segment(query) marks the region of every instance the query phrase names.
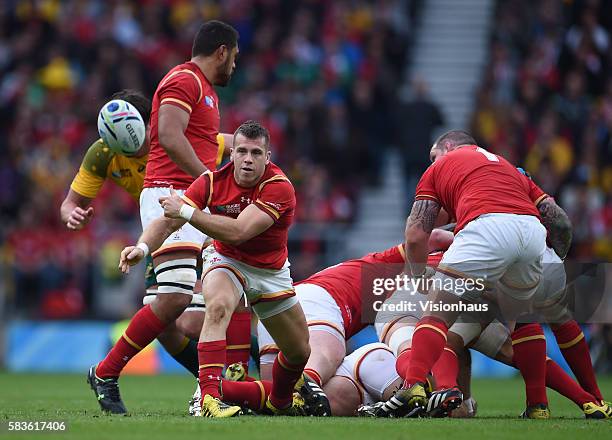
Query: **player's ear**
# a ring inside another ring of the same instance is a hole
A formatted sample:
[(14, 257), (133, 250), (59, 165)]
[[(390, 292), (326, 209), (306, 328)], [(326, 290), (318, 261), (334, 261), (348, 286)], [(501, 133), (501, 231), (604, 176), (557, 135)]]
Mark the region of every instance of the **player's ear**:
[(225, 62), (229, 56), (230, 51), (226, 45), (221, 45), (217, 50), (217, 52), (218, 58), (220, 62)]
[(230, 150), (230, 155), (229, 159), (232, 163), (234, 159), (234, 147), (231, 147)]
[(271, 151), (268, 149), (266, 153), (266, 165), (270, 163), (271, 157)]

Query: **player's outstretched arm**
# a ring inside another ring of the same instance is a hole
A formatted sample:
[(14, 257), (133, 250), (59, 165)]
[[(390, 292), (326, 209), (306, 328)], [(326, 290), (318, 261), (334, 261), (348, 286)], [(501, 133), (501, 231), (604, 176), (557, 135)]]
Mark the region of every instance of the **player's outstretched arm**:
[(171, 159), (184, 171), (196, 178), (208, 170), (197, 156), (192, 146), (184, 133), (187, 128), (190, 116), (188, 112), (172, 105), (162, 105), (159, 110), (158, 129), (159, 142)]
[(566, 257), (570, 249), (572, 238), (572, 225), (567, 215), (563, 209), (557, 205), (552, 197), (547, 197), (538, 204), (538, 208), (542, 221), (548, 232), (548, 240), (557, 255), (562, 259)]
[(69, 230), (80, 230), (87, 225), (94, 215), (94, 209), (90, 205), (93, 199), (83, 196), (71, 189), (70, 189), (60, 208), (60, 214), (62, 222)]
[(119, 268), (123, 273), (129, 273), (129, 267), (139, 263), (146, 255), (157, 250), (170, 235), (185, 224), (185, 220), (181, 219), (175, 219), (167, 218), (162, 216), (151, 222), (149, 226), (145, 229), (139, 239), (137, 245), (124, 248), (120, 255)]
[(235, 219), (228, 217), (208, 214), (185, 203), (181, 197), (173, 190), (171, 190), (171, 196), (160, 198), (160, 203), (164, 210), (164, 215), (169, 218), (186, 220), (192, 225), (209, 236), (215, 239), (229, 244), (236, 245), (240, 244), (262, 233), (274, 224), (272, 218), (255, 205), (251, 204)]
[(407, 261), (407, 273), (411, 273), (414, 276), (420, 276), (424, 274), (426, 270), (426, 266), (427, 256), (429, 252), (428, 242), (440, 209), (440, 204), (433, 200), (416, 200), (413, 205), (410, 215), (407, 220), (405, 233)]

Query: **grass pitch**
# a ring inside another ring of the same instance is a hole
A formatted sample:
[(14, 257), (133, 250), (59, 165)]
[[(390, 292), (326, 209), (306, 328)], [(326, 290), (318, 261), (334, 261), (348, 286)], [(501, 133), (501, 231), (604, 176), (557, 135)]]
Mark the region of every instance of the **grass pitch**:
[[(195, 386), (193, 379), (187, 376), (125, 377), (120, 380), (122, 396), (132, 415), (127, 417), (101, 415), (92, 391), (85, 382), (85, 375), (32, 375), (0, 373), (0, 438), (43, 438), (47, 435), (57, 438), (80, 439), (123, 439), (169, 440), (187, 438), (269, 440), (288, 438), (292, 440), (311, 439), (391, 440), (407, 438), (419, 439), (450, 438), (454, 440), (488, 438), (505, 439), (528, 438), (548, 439), (559, 438), (609, 438), (612, 433), (612, 420), (598, 421), (585, 420), (576, 406), (550, 390), (549, 396), (553, 419), (547, 421), (521, 420), (516, 417), (523, 410), (524, 394), (521, 379), (480, 379), (473, 382), (473, 393), (479, 404), (477, 418), (468, 420), (448, 419), (412, 419), (380, 420), (349, 418), (331, 418), (327, 419), (272, 417), (243, 417), (235, 419), (217, 420), (193, 418), (186, 415), (187, 402)], [(35, 432), (7, 432), (8, 421), (66, 421), (67, 428), (63, 433)], [(604, 396), (612, 397), (612, 377), (599, 379)]]

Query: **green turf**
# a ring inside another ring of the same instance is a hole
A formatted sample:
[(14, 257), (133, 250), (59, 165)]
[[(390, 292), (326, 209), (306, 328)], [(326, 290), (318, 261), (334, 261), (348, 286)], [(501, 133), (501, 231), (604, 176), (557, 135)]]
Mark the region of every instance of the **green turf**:
[[(126, 404), (132, 413), (130, 417), (105, 416), (100, 414), (93, 394), (86, 384), (84, 375), (27, 375), (0, 373), (0, 423), (2, 430), (0, 438), (43, 438), (48, 435), (54, 438), (86, 439), (112, 439), (181, 440), (188, 438), (240, 440), (315, 439), (319, 440), (329, 438), (358, 440), (362, 439), (377, 440), (447, 438), (455, 440), (488, 438), (513, 439), (524, 437), (544, 439), (561, 438), (609, 438), (612, 433), (612, 421), (584, 421), (577, 408), (553, 392), (549, 396), (554, 419), (547, 421), (520, 420), (516, 417), (522, 411), (523, 387), (519, 379), (495, 380), (475, 380), (473, 386), (474, 396), (479, 402), (479, 418), (467, 420), (448, 419), (434, 420), (379, 420), (348, 418), (332, 418), (328, 419), (251, 417), (222, 420), (197, 419), (186, 416), (186, 404), (194, 388), (194, 381), (186, 376), (126, 377), (121, 379), (121, 390)], [(16, 434), (6, 432), (7, 420), (67, 420), (67, 431), (61, 434), (36, 433)], [(605, 395), (612, 396), (612, 378), (601, 378), (600, 384)]]

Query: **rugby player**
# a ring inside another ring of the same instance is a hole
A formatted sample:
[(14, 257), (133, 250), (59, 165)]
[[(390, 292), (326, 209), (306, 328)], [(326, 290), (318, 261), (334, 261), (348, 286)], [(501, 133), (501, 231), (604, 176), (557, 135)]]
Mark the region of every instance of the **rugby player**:
[[(163, 213), (158, 201), (160, 197), (169, 195), (171, 187), (181, 194), (201, 174), (215, 168), (223, 154), (225, 137), (219, 135), (220, 120), (217, 95), (213, 87), (227, 85), (233, 72), (238, 51), (238, 33), (230, 26), (217, 20), (203, 23), (194, 39), (191, 60), (175, 67), (161, 80), (154, 95), (151, 116), (151, 147), (147, 163), (143, 189), (140, 195), (140, 210), (143, 229)], [(103, 361), (90, 368), (88, 379), (102, 409), (107, 412), (122, 414), (127, 412), (119, 393), (118, 378), (128, 361), (157, 337), (176, 320), (191, 301), (196, 280), (196, 262), (206, 236), (189, 224), (176, 231), (152, 254), (157, 284), (157, 298), (150, 304), (145, 306), (136, 313), (125, 332)], [(246, 343), (250, 343), (250, 332), (242, 337)]]
[[(303, 380), (303, 369), (309, 356), (308, 331), (304, 315), (295, 295), (289, 270), (287, 245), (288, 229), (293, 220), (295, 208), (295, 194), (292, 184), (277, 166), (270, 162), (269, 135), (268, 130), (256, 122), (247, 121), (235, 131), (230, 163), (218, 171), (200, 176), (187, 190), (182, 198), (174, 191), (159, 200), (165, 215), (155, 220), (144, 230), (138, 245), (128, 247), (121, 252), (120, 268), (125, 272), (144, 257), (150, 248), (153, 252), (160, 247), (165, 239), (187, 223), (215, 239), (215, 251), (204, 263), (203, 292), (207, 309), (198, 345), (202, 415), (206, 417), (232, 417), (240, 414), (242, 408), (222, 402), (221, 372), (226, 360), (226, 346), (225, 333), (231, 315), (243, 295), (250, 302), (254, 311), (275, 340), (281, 351), (274, 362), (271, 391), (265, 402), (266, 408), (272, 414), (295, 415), (304, 413), (304, 402), (293, 401), (293, 391), (298, 381)], [(236, 388), (251, 388), (252, 383), (232, 382)], [(304, 396), (310, 406), (318, 404), (314, 401), (308, 401), (311, 396)], [(203, 212), (208, 207), (212, 214)]]
[[(452, 131), (442, 135), (434, 144), (440, 156), (423, 175), (417, 187), (415, 202), (407, 222), (406, 233), (407, 272), (416, 278), (434, 274), (425, 267), (427, 256), (427, 241), (441, 207), (457, 220), (455, 240), (443, 257), (433, 278), (441, 280), (449, 280), (452, 286), (459, 279), (486, 280), (489, 286), (495, 285), (499, 293), (498, 302), (503, 301), (501, 309), (507, 309), (507, 301), (520, 304), (533, 296), (542, 275), (541, 261), (546, 245), (546, 230), (539, 219), (541, 215), (545, 224), (558, 214), (549, 203), (538, 211), (530, 198), (530, 187), (506, 160), (479, 147), (471, 136), (461, 131)], [(412, 341), (411, 357), (403, 387), (394, 397), (399, 403), (396, 413), (407, 413), (418, 407), (425, 408), (428, 402), (424, 387), (426, 376), (443, 352), (447, 341), (447, 331), (460, 313), (461, 307), (450, 307), (444, 310), (427, 312), (416, 327)], [(526, 383), (527, 405), (525, 416), (531, 418), (550, 418), (544, 384), (546, 348), (543, 332), (538, 324), (518, 325), (512, 334), (514, 344), (514, 363), (519, 369)], [(451, 288), (432, 291), (434, 300), (453, 306), (460, 306), (480, 300), (484, 290), (459, 291)], [(565, 255), (571, 241), (571, 230), (568, 236), (561, 235), (554, 237), (556, 250)]]

